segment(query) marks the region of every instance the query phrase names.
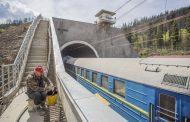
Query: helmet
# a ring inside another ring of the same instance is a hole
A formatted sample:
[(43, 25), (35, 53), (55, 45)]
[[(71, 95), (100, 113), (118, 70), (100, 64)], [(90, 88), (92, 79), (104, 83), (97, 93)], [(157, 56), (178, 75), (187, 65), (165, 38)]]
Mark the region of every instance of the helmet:
[(34, 72), (38, 72), (42, 74), (43, 74), (44, 71), (42, 66), (40, 65), (39, 65), (35, 67)]

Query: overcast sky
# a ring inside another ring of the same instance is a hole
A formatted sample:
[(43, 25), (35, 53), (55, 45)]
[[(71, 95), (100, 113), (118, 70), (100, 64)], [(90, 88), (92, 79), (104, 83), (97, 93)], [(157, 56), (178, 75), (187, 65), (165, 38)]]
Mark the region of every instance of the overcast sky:
[[(112, 11), (114, 11), (124, 3), (128, 0), (0, 0), (0, 21), (5, 20), (8, 18), (21, 18), (36, 15), (41, 12), (43, 16), (50, 17), (56, 17), (73, 20), (94, 23), (95, 19), (94, 15), (100, 10), (102, 9), (106, 9)], [(165, 11), (165, 6), (166, 0), (146, 0), (143, 4), (124, 16), (120, 19), (117, 21), (116, 25), (118, 26), (122, 24), (124, 22), (129, 22), (136, 18), (139, 18), (145, 16), (149, 16), (158, 14)], [(175, 9), (182, 7), (189, 6), (190, 4), (190, 0), (167, 0), (166, 10), (170, 10)], [(130, 2), (117, 12), (116, 17), (118, 17), (122, 15), (143, 0), (131, 0)]]

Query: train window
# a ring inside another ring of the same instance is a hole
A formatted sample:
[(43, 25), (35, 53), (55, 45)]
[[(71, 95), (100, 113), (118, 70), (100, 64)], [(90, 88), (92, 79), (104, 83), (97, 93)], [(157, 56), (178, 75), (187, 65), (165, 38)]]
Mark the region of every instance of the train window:
[(97, 75), (98, 74), (93, 72), (92, 75), (92, 82), (96, 83)]
[(73, 71), (75, 74), (75, 66), (73, 66)]
[(72, 72), (74, 72), (74, 66), (72, 64), (71, 67)]
[(175, 97), (169, 96), (164, 94), (160, 94), (159, 97), (159, 111), (160, 117), (166, 120), (171, 122), (175, 122), (175, 117), (176, 105), (176, 101)]
[(75, 73), (77, 73), (77, 67), (75, 67)]
[(106, 89), (108, 89), (108, 77), (107, 76), (103, 76), (101, 77), (101, 81), (102, 87), (104, 87)]
[(90, 79), (89, 76), (90, 78), (90, 73), (87, 69), (86, 71), (86, 79), (90, 80)]
[(84, 76), (84, 69), (81, 69), (81, 74), (83, 78)]
[(80, 74), (80, 68), (77, 68), (77, 74), (81, 75)]
[(114, 93), (118, 94), (120, 96), (125, 97), (125, 83), (121, 81), (117, 80), (114, 80)]

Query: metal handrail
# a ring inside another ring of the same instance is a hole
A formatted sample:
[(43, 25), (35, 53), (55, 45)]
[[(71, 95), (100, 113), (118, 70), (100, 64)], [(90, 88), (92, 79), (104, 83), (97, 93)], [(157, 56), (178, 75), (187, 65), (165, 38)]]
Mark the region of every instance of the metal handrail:
[(163, 108), (159, 106), (156, 107), (160, 109), (161, 109), (173, 114), (178, 115), (178, 113), (171, 111), (167, 109)]
[(166, 116), (175, 120), (178, 120), (178, 118), (171, 116), (165, 113), (158, 110), (157, 111), (157, 112), (162, 114)]
[[(166, 116), (173, 119), (178, 120), (178, 113), (171, 111), (167, 109), (163, 108), (159, 106), (157, 106), (157, 109), (159, 110), (156, 110), (157, 112)], [(169, 113), (175, 115), (175, 117), (174, 117), (170, 115), (165, 112), (161, 111), (161, 109), (168, 112)]]
[[(13, 92), (11, 89), (19, 88), (22, 77), (24, 72), (24, 67), (25, 69), (27, 59), (31, 44), (35, 31), (39, 22), (42, 18), (41, 14), (40, 16), (39, 14), (33, 21), (31, 25), (30, 25), (24, 38), (21, 46), (18, 52), (13, 64), (2, 65), (1, 68), (1, 76), (2, 88), (1, 90), (2, 96), (0, 96), (0, 97), (4, 97), (7, 96)], [(8, 90), (4, 91), (7, 84), (7, 83), (5, 84), (5, 75), (8, 75), (8, 78), (6, 80), (8, 80), (9, 86), (12, 82), (13, 83), (13, 87), (9, 87)], [(13, 79), (13, 81), (11, 80), (9, 79)]]

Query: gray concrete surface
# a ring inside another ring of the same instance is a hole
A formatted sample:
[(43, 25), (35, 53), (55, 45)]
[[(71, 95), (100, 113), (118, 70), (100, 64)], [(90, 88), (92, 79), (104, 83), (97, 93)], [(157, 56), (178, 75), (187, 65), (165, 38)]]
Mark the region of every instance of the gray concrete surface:
[(117, 121), (118, 122), (122, 122), (126, 121), (125, 119), (112, 109), (108, 106), (107, 106), (99, 99), (93, 94), (80, 84), (76, 81), (71, 76), (66, 73), (64, 67), (57, 38), (56, 33), (54, 27), (53, 21), (51, 19), (52, 38), (53, 42), (54, 56), (55, 65), (56, 79), (59, 96), (61, 100), (65, 113), (68, 122), (94, 122), (98, 122), (102, 121), (107, 122), (113, 122)]
[(16, 96), (9, 106), (4, 112), (1, 116), (0, 118), (0, 122), (15, 122), (18, 118), (21, 113), (27, 105), (29, 103), (26, 101), (28, 98), (28, 96), (24, 93), (21, 94), (17, 96)]
[[(117, 35), (123, 34), (122, 30), (121, 29), (109, 27), (107, 28), (103, 28), (98, 25), (89, 23), (81, 22), (70, 20), (55, 18), (53, 18), (54, 26), (55, 24), (55, 29), (59, 43), (59, 45), (61, 49), (70, 42), (75, 41), (82, 41), (87, 43), (93, 47), (91, 48), (89, 46), (85, 46), (85, 44), (77, 43), (68, 46), (64, 48), (64, 51), (62, 51), (62, 55), (70, 55), (74, 57), (96, 57), (92, 50), (92, 48), (94, 48), (97, 52), (100, 58), (120, 58), (133, 57), (137, 57), (138, 55), (137, 54), (131, 47), (128, 40), (126, 40), (125, 36), (121, 36), (115, 37)], [(110, 38), (113, 37), (112, 39)], [(106, 39), (108, 40), (103, 40)]]

